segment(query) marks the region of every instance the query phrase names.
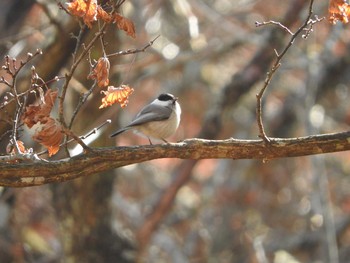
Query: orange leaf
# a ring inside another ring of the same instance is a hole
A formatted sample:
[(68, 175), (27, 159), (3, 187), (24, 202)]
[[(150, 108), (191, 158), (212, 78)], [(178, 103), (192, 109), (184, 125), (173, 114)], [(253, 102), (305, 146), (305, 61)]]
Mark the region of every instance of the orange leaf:
[(113, 21), (113, 17), (105, 11), (99, 6), (97, 6), (97, 19), (101, 18), (101, 19), (107, 23), (111, 23)]
[(67, 8), (69, 12), (73, 15), (80, 17), (84, 16), (84, 15), (86, 12), (86, 4), (84, 0), (75, 0), (69, 3), (65, 3), (67, 4)]
[(75, 16), (83, 18), (84, 23), (90, 28), (92, 27), (92, 22), (96, 21), (97, 19), (97, 0), (85, 0), (87, 1), (81, 0), (74, 0), (73, 2), (69, 3), (67, 3), (67, 8), (70, 13)]
[(30, 128), (37, 123), (42, 121), (43, 119), (44, 118), (49, 116), (53, 106), (56, 98), (58, 94), (58, 91), (53, 91), (50, 89), (48, 89), (45, 94), (44, 99), (39, 105), (31, 105), (27, 106), (25, 111), (22, 117), (22, 121)]
[(40, 111), (41, 111), (41, 107), (40, 106), (30, 105), (28, 106), (27, 106), (25, 111), (22, 117), (22, 121), (30, 128), (34, 125), (40, 121), (41, 116)]
[(329, 15), (328, 19), (330, 23), (335, 24), (338, 20), (342, 22), (343, 23), (347, 23), (349, 22), (350, 12), (350, 7), (348, 3), (347, 4), (345, 0), (330, 0), (328, 9)]
[(27, 151), (27, 149), (25, 147), (23, 142), (19, 140), (17, 140), (17, 144), (19, 149), (21, 153), (26, 153)]
[(109, 77), (110, 63), (107, 57), (101, 57), (98, 61), (95, 67), (90, 73), (88, 76), (88, 79), (96, 79), (99, 87), (103, 87), (108, 86), (109, 82), (108, 75)]
[(45, 123), (40, 130), (37, 130), (33, 137), (33, 139), (41, 144), (45, 147), (46, 147), (49, 153), (49, 157), (57, 153), (59, 149), (63, 136), (62, 130), (60, 126), (55, 120), (50, 117), (46, 117), (43, 121)]
[[(15, 154), (17, 151), (16, 147), (11, 143), (9, 143), (6, 148), (6, 152), (10, 154)], [(26, 153), (27, 151), (27, 149), (25, 147), (23, 142), (19, 140), (17, 140), (17, 145), (19, 149), (20, 152), (22, 153)]]
[(116, 23), (118, 28), (121, 30), (125, 31), (127, 34), (128, 35), (132, 37), (132, 38), (136, 38), (135, 32), (135, 28), (134, 24), (131, 20), (124, 17), (117, 13), (116, 12), (114, 19), (114, 20)]
[(134, 89), (126, 85), (121, 85), (120, 87), (116, 87), (110, 86), (108, 87), (107, 91), (102, 91), (100, 92), (106, 95), (103, 99), (102, 97), (102, 103), (100, 107), (98, 108), (104, 108), (112, 105), (115, 103), (119, 103), (122, 108), (126, 107), (129, 101), (128, 102), (128, 98), (134, 91)]

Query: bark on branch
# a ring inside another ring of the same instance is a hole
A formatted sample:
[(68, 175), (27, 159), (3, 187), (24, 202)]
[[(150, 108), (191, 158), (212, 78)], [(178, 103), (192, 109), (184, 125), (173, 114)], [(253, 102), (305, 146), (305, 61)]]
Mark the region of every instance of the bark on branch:
[(31, 162), (13, 163), (12, 164), (5, 162), (0, 163), (0, 186), (23, 187), (58, 182), (62, 182), (74, 179), (78, 177), (91, 175), (131, 164), (162, 158), (199, 159), (258, 159), (267, 160), (279, 158), (303, 156), (343, 151), (350, 150), (350, 132), (346, 132), (285, 139), (277, 138), (271, 138), (271, 143), (266, 145), (262, 140), (240, 140), (234, 139), (220, 140), (188, 139), (178, 143), (122, 147), (97, 148), (90, 152), (67, 159), (56, 161), (52, 161), (36, 160)]

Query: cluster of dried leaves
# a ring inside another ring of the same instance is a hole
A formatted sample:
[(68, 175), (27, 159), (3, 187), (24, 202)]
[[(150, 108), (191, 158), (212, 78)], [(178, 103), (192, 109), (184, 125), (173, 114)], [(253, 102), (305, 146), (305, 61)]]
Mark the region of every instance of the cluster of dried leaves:
[(110, 63), (107, 57), (101, 57), (97, 62), (95, 66), (92, 70), (88, 76), (88, 79), (94, 79), (97, 81), (97, 85), (102, 88), (107, 87), (107, 91), (100, 91), (106, 96), (102, 100), (102, 105), (98, 108), (104, 108), (112, 105), (115, 103), (119, 103), (121, 106), (123, 108), (127, 106), (129, 97), (135, 90), (127, 85), (122, 85), (118, 87), (108, 86), (109, 81), (109, 77)]
[[(72, 15), (82, 18), (86, 25), (91, 28), (93, 23), (99, 19), (107, 23), (115, 23), (118, 29), (125, 31), (130, 36), (134, 38), (136, 37), (134, 23), (130, 20), (115, 12), (107, 13), (97, 2), (97, 0), (75, 0), (70, 3), (67, 3), (67, 8)], [(126, 85), (122, 85), (118, 87), (109, 86), (109, 76), (110, 64), (109, 60), (106, 56), (102, 56), (97, 62), (88, 76), (88, 79), (93, 79), (97, 81), (97, 85), (102, 88), (107, 87), (107, 90), (102, 92), (105, 96), (102, 100), (102, 104), (100, 109), (111, 105), (118, 102), (124, 108), (128, 103), (128, 97), (133, 93), (133, 89)]]
[(48, 89), (45, 94), (44, 99), (41, 99), (39, 105), (31, 105), (27, 106), (25, 111), (22, 117), (22, 121), (30, 128), (37, 124), (40, 124), (40, 127), (36, 129), (33, 139), (41, 144), (48, 149), (49, 157), (57, 153), (59, 149), (63, 136), (61, 125), (54, 119), (50, 115), (51, 111), (53, 107), (58, 94), (58, 92)]
[(350, 7), (348, 3), (344, 0), (330, 0), (329, 6), (328, 10), (329, 14), (328, 20), (333, 24), (336, 24), (337, 21), (339, 21), (343, 23), (347, 23), (349, 22), (350, 12)]
[(134, 23), (130, 20), (117, 13), (112, 12), (110, 14), (103, 10), (103, 9), (97, 2), (97, 0), (75, 0), (67, 4), (67, 8), (70, 13), (75, 16), (82, 18), (85, 24), (90, 28), (92, 27), (92, 23), (100, 19), (107, 23), (115, 23), (119, 29), (124, 31), (130, 36), (134, 38), (136, 37), (135, 32), (135, 28)]
[[(7, 106), (11, 101), (16, 101), (18, 106), (16, 116), (13, 120), (13, 122), (19, 124), (21, 120), (28, 128), (32, 128), (35, 125), (37, 125), (33, 138), (34, 141), (38, 142), (48, 149), (49, 157), (58, 152), (60, 143), (63, 136), (61, 126), (58, 122), (50, 116), (53, 107), (58, 94), (59, 93), (48, 88), (46, 82), (41, 78), (37, 74), (33, 65), (31, 68), (32, 73), (31, 80), (31, 85), (28, 91), (20, 94), (18, 93), (16, 85), (16, 78), (25, 65), (35, 57), (42, 54), (42, 52), (39, 48), (34, 54), (30, 53), (27, 54), (27, 59), (17, 62), (17, 59), (6, 55), (4, 65), (0, 68), (7, 73), (9, 78), (2, 77), (1, 75), (0, 82), (6, 85), (11, 90), (7, 93), (14, 99), (8, 100), (6, 95), (2, 107)], [(32, 151), (25, 148), (24, 143), (16, 138), (18, 136), (13, 135), (14, 137), (10, 141), (5, 151), (10, 154), (20, 154), (29, 153)], [(32, 104), (26, 105), (29, 94), (39, 94), (40, 102), (38, 105)], [(18, 125), (14, 125), (15, 132), (12, 134), (17, 134)], [(44, 95), (43, 86), (47, 87), (46, 93)]]
[[(39, 103), (34, 103), (26, 106), (20, 119), (28, 128), (36, 127), (35, 132), (32, 139), (47, 148), (49, 156), (56, 154), (59, 150), (65, 131), (62, 124), (51, 116), (52, 109), (58, 95), (58, 90), (54, 91), (43, 84), (47, 87), (45, 95), (41, 87), (37, 86), (34, 80), (40, 79), (34, 71), (32, 78), (32, 90), (35, 94), (38, 90), (40, 95)], [(91, 29), (93, 23), (100, 20), (105, 23), (115, 23), (118, 29), (125, 31), (127, 35), (135, 38), (135, 27), (132, 21), (128, 19), (111, 9), (110, 13), (106, 12), (97, 2), (97, 0), (74, 0), (67, 4), (67, 9), (70, 14), (80, 19)], [(106, 55), (105, 55), (96, 62), (87, 78), (95, 80), (100, 88), (107, 88), (102, 92), (105, 96), (102, 100), (101, 108), (108, 107), (118, 102), (124, 108), (128, 103), (128, 99), (134, 90), (125, 84), (118, 87), (109, 86), (109, 80), (110, 62)], [(11, 154), (21, 154), (29, 152), (25, 147), (23, 142), (19, 140), (15, 140), (12, 144), (10, 142), (7, 152)], [(11, 69), (11, 62), (8, 56), (3, 67), (14, 79), (19, 70), (16, 66), (14, 58), (13, 60), (13, 72)], [(11, 88), (16, 89), (3, 78), (1, 80)], [(27, 63), (23, 62), (21, 67)], [(13, 96), (16, 96), (16, 91)]]

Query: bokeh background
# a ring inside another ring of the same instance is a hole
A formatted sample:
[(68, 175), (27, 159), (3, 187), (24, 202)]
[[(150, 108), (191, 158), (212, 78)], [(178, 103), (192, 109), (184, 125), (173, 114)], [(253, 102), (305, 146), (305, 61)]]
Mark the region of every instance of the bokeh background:
[[(0, 262), (170, 262), (174, 263), (217, 262), (223, 263), (342, 262), (350, 262), (350, 206), (349, 153), (343, 152), (324, 155), (273, 160), (203, 160), (199, 161), (163, 159), (128, 166), (97, 175), (80, 178), (70, 182), (19, 189), (1, 188), (0, 207)], [(179, 97), (183, 112), (181, 124), (176, 134), (169, 140), (174, 142), (193, 137), (212, 139), (256, 139), (259, 132), (256, 123), (256, 96), (276, 56), (290, 41), (291, 36), (279, 27), (271, 25), (256, 27), (254, 23), (272, 20), (281, 22), (294, 32), (303, 24), (308, 12), (309, 1), (299, 0), (284, 1), (272, 0), (203, 0), (139, 1), (133, 0), (124, 2), (120, 12), (133, 21), (136, 27), (136, 39), (131, 38), (111, 25), (105, 38), (107, 53), (142, 47), (159, 35), (153, 45), (144, 52), (133, 55), (112, 57), (110, 78), (113, 85), (127, 84), (135, 89), (128, 106), (122, 109), (117, 105), (102, 110), (98, 109), (102, 96), (97, 88), (79, 113), (73, 126), (75, 134), (84, 135), (108, 119), (113, 122), (85, 141), (92, 147), (147, 144), (147, 140), (127, 132), (115, 139), (108, 138), (112, 131), (128, 123), (142, 106), (162, 92), (170, 92)], [(284, 58), (264, 97), (264, 123), (268, 137), (293, 137), (336, 132), (347, 130), (350, 121), (349, 100), (349, 63), (350, 27), (342, 24), (332, 25), (325, 20), (314, 24), (312, 33), (305, 39), (299, 36)], [(32, 62), (39, 74), (45, 81), (63, 75), (69, 69), (75, 45), (75, 36), (79, 31), (79, 22), (59, 9), (57, 0), (1, 0), (0, 5), (0, 55), (21, 58), (41, 47), (44, 54)], [(90, 71), (88, 60), (83, 60), (71, 82), (65, 104), (66, 118), (70, 118), (82, 94), (88, 91), (92, 84), (86, 77)], [(7, 132), (11, 127), (6, 121), (11, 114), (11, 108), (0, 112), (0, 153), (5, 154), (9, 138)], [(313, 11), (319, 18), (327, 16), (328, 1), (315, 1)], [(37, 152), (41, 146), (31, 141), (32, 130), (24, 130), (20, 138)], [(29, 86), (30, 65), (18, 82), (24, 89)], [(98, 42), (91, 52), (92, 58), (98, 59), (102, 53)], [(85, 32), (82, 42), (87, 43), (96, 31), (96, 27)], [(71, 154), (78, 154), (82, 150), (74, 144), (70, 145)], [(156, 219), (159, 214), (155, 229), (147, 227), (149, 222)], [(0, 84), (0, 96), (6, 96), (6, 88)], [(52, 159), (64, 158), (63, 150)], [(64, 81), (49, 86), (59, 89)], [(175, 193), (169, 201), (167, 194), (175, 189)], [(163, 200), (168, 205), (164, 208), (159, 205)], [(151, 232), (147, 239), (142, 233)]]

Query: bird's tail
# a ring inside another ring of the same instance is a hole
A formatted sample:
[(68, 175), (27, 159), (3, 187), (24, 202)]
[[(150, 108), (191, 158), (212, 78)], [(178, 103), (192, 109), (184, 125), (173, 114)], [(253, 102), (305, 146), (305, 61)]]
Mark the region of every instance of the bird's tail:
[(114, 137), (124, 132), (130, 128), (125, 127), (125, 128), (120, 129), (118, 130), (114, 133), (110, 135), (110, 137)]

